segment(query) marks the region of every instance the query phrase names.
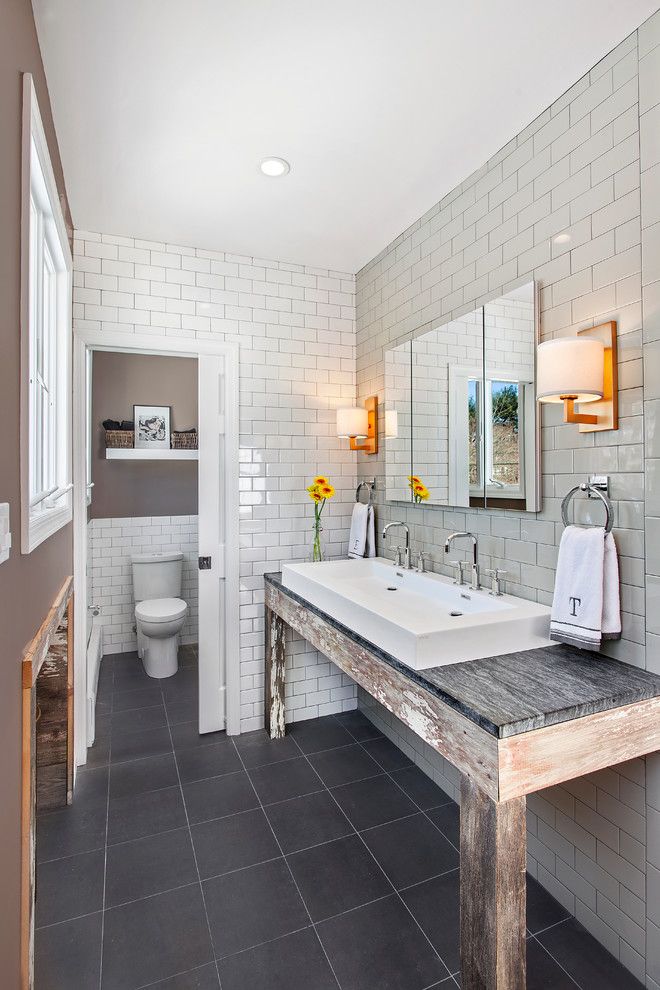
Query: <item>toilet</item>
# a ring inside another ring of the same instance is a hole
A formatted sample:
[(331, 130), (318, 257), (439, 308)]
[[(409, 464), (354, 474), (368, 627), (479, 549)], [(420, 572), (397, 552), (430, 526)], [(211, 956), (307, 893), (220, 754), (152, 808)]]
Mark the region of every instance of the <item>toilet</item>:
[(179, 635), (184, 623), (188, 607), (181, 597), (183, 553), (177, 552), (136, 556), (132, 557), (133, 584), (138, 647), (138, 654), (148, 675), (155, 678), (163, 678), (173, 676), (178, 670)]

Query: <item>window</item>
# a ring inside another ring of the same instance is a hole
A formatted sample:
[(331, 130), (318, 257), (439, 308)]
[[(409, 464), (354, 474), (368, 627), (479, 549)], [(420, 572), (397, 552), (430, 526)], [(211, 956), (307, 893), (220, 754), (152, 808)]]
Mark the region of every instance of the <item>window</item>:
[(71, 520), (71, 404), (70, 400), (71, 306), (71, 258), (67, 234), (31, 77), (27, 74), (24, 78), (23, 149), (22, 309), (21, 413), (23, 426), (21, 434), (21, 508), (22, 552), (28, 553)]

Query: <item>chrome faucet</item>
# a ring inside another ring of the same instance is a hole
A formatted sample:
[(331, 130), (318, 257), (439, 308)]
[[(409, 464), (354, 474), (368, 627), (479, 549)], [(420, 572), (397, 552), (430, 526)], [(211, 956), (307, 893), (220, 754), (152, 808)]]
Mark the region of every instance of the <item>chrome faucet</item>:
[(405, 547), (404, 551), (403, 564), (401, 564), (400, 555), (398, 557), (397, 564), (405, 569), (411, 569), (410, 548), (410, 533), (408, 524), (402, 521), (394, 521), (385, 525), (382, 532), (382, 538), (385, 539), (388, 531), (394, 527), (400, 527), (404, 529), (405, 533)]
[[(452, 544), (455, 540), (465, 538), (471, 540), (473, 545), (473, 562), (471, 566), (471, 586), (472, 590), (478, 590), (481, 588), (478, 558), (478, 540), (477, 536), (470, 532), (453, 532), (447, 539), (445, 543), (445, 553), (449, 553)], [(461, 581), (462, 579), (462, 568), (461, 570)]]

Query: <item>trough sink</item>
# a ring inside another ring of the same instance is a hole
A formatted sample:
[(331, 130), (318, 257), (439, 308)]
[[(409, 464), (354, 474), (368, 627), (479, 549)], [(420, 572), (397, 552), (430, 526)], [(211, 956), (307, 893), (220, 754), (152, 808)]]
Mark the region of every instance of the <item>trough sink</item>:
[(474, 591), (440, 575), (404, 570), (385, 558), (283, 564), (282, 581), (284, 586), (364, 639), (388, 653), (410, 668), (418, 670), (552, 645), (549, 636), (550, 608), (509, 595), (494, 597), (485, 590)]

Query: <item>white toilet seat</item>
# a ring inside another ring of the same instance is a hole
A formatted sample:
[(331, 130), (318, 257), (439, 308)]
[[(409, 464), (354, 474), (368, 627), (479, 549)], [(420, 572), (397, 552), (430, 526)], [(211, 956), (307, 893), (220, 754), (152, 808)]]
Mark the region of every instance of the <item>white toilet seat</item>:
[(147, 622), (166, 622), (175, 621), (185, 615), (187, 608), (186, 602), (178, 598), (163, 598), (161, 599), (152, 599), (143, 601), (136, 604), (135, 613), (137, 619)]

